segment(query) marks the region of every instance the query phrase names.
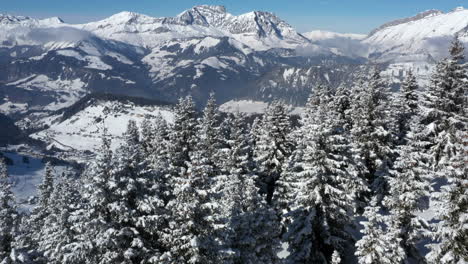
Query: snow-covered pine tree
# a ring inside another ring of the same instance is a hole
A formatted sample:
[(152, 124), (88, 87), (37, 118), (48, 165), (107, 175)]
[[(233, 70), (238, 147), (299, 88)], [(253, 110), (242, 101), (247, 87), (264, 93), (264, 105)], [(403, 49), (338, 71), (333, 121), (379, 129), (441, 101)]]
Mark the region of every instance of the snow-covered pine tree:
[(46, 208), (48, 207), (48, 204), (50, 200), (51, 195), (53, 191), (54, 185), (54, 178), (55, 176), (53, 172), (53, 167), (51, 163), (47, 161), (45, 168), (43, 179), (42, 183), (38, 186), (38, 192), (39, 198), (38, 203), (39, 207)]
[(41, 184), (38, 187), (38, 200), (37, 204), (33, 209), (29, 217), (23, 218), (19, 230), (17, 237), (16, 246), (18, 250), (22, 255), (26, 256), (34, 262), (39, 263), (46, 261), (43, 256), (42, 252), (39, 251), (38, 243), (40, 242), (42, 238), (40, 232), (44, 225), (44, 220), (50, 213), (50, 208), (49, 204), (51, 199), (51, 195), (54, 189), (54, 181), (55, 175), (53, 167), (51, 163), (47, 162), (45, 166), (44, 173)]
[(259, 139), (261, 133), (260, 132), (263, 125), (262, 122), (262, 118), (258, 117), (256, 117), (253, 121), (250, 127), (249, 136), (250, 134), (250, 141), (252, 145), (252, 146), (256, 146)]
[(208, 164), (213, 167), (213, 174), (219, 174), (220, 169), (218, 165), (221, 157), (221, 149), (223, 146), (223, 140), (220, 129), (220, 114), (216, 104), (215, 97), (214, 93), (211, 93), (206, 105), (203, 111), (203, 115), (199, 121), (197, 129), (198, 133), (197, 134), (198, 138), (197, 147), (204, 150), (204, 155), (206, 155), (207, 161)]
[(292, 155), (295, 160), (291, 160), (292, 164), (288, 168), (280, 186), (286, 186), (290, 188), (290, 195), (285, 197), (295, 197), (289, 202), (291, 210), (285, 215), (287, 226), (285, 238), (289, 245), (290, 254), (287, 259), (287, 263), (329, 263), (335, 250), (342, 254), (345, 248), (353, 244), (353, 239), (346, 229), (351, 223), (356, 203), (356, 194), (366, 190), (366, 182), (359, 177), (357, 168), (352, 159), (351, 146), (344, 134), (343, 128), (336, 124), (342, 124), (334, 118), (340, 115), (330, 110), (331, 99), (327, 95), (321, 94), (320, 102), (316, 105), (314, 100), (309, 100), (305, 117), (304, 125), (301, 129), (304, 138)]
[(439, 216), (442, 221), (438, 224), (434, 237), (439, 244), (432, 245), (432, 250), (428, 257), (431, 263), (452, 264), (468, 263), (468, 251), (467, 247), (468, 239), (468, 133), (466, 129), (456, 134), (458, 140), (454, 145), (457, 154), (453, 156), (442, 164), (448, 180), (448, 186), (443, 187), (442, 192), (439, 197), (439, 205), (440, 209)]
[(166, 121), (159, 113), (155, 118), (153, 136), (151, 145), (153, 150), (147, 157), (150, 166), (152, 170), (151, 174), (162, 189), (161, 189), (165, 203), (167, 203), (170, 196), (168, 174), (169, 170), (168, 170), (170, 159), (168, 155), (168, 151), (169, 137), (170, 130)]
[(195, 139), (197, 134), (196, 127), (196, 112), (194, 103), (191, 97), (188, 97), (179, 99), (179, 101), (174, 110), (175, 112), (174, 122), (169, 137), (168, 152), (169, 162), (169, 166), (168, 170), (171, 177), (177, 177), (180, 175), (185, 175), (191, 161), (190, 154), (194, 149), (196, 143)]
[[(298, 178), (299, 174), (303, 171), (302, 164), (304, 152), (307, 146), (308, 139), (306, 137), (307, 133), (304, 133), (305, 127), (313, 123), (317, 123), (317, 115), (319, 106), (321, 101), (327, 105), (330, 101), (330, 96), (331, 92), (328, 86), (318, 85), (313, 91), (307, 102), (305, 111), (299, 120), (300, 124), (300, 127), (291, 131), (291, 139), (297, 142), (294, 150), (283, 165), (283, 173), (276, 183), (274, 198), (275, 206), (278, 211), (279, 215), (286, 214), (291, 211), (291, 207), (298, 191), (298, 187), (304, 179)], [(283, 222), (288, 221), (285, 217), (281, 217)], [(287, 225), (287, 222), (282, 224)]]
[(426, 202), (430, 195), (430, 182), (428, 177), (431, 173), (427, 163), (428, 158), (424, 151), (426, 143), (424, 139), (418, 138), (418, 134), (412, 131), (419, 131), (422, 129), (417, 117), (413, 116), (411, 121), (407, 122), (410, 124), (411, 130), (406, 133), (405, 137), (406, 145), (400, 145), (398, 148), (398, 157), (391, 172), (391, 176), (388, 180), (389, 184), (389, 195), (385, 197), (384, 204), (390, 212), (394, 220), (391, 224), (393, 229), (397, 230), (399, 238), (401, 238), (401, 246), (405, 251), (407, 257), (412, 258), (418, 261), (424, 260), (416, 248), (416, 244), (420, 241), (423, 231), (427, 229), (428, 225), (425, 221), (417, 216), (417, 213), (427, 208)]
[(409, 132), (411, 128), (411, 122), (419, 112), (419, 106), (418, 108), (419, 99), (419, 95), (418, 93), (419, 87), (415, 77), (411, 70), (407, 74), (406, 78), (401, 87), (400, 94), (401, 95), (400, 100), (402, 105), (401, 110), (402, 108), (402, 115), (399, 123), (400, 125), (400, 132), (399, 137), (403, 139)]
[(73, 254), (69, 247), (75, 240), (76, 233), (73, 227), (80, 219), (79, 215), (81, 207), (81, 197), (79, 191), (78, 183), (72, 177), (74, 176), (70, 173), (63, 173), (60, 179), (55, 185), (50, 197), (49, 206), (49, 213), (44, 220), (44, 224), (39, 233), (40, 237), (38, 244), (38, 248), (45, 258), (48, 263), (74, 263), (68, 259), (68, 255)]
[(468, 255), (466, 248), (468, 233), (466, 228), (467, 218), (466, 213), (467, 209), (466, 156), (466, 141), (467, 125), (468, 121), (467, 112), (468, 76), (465, 61), (463, 44), (456, 38), (453, 42), (450, 49), (450, 57), (442, 61), (437, 65), (436, 70), (432, 78), (432, 83), (424, 94), (423, 103), (422, 121), (426, 128), (421, 134), (427, 138), (430, 143), (428, 150), (430, 157), (431, 166), (436, 176), (441, 179), (447, 179), (449, 185), (442, 188), (441, 195), (435, 198), (441, 202), (439, 216), (441, 221), (434, 235), (441, 245), (435, 245), (429, 257), (435, 263), (465, 263)]
[(388, 176), (394, 154), (394, 136), (391, 132), (391, 119), (388, 112), (389, 106), (389, 93), (387, 88), (378, 71), (374, 71), (367, 82), (360, 82), (360, 87), (355, 87), (353, 95), (352, 106), (351, 110), (353, 123), (351, 131), (353, 142), (353, 148), (356, 154), (356, 160), (363, 164), (365, 170), (362, 171), (362, 178), (366, 179), (370, 186), (372, 193), (376, 194), (378, 199), (381, 200), (387, 191), (386, 176)]
[(264, 200), (260, 195), (259, 191), (255, 184), (255, 177), (252, 173), (252, 149), (242, 115), (237, 113), (232, 120), (231, 135), (229, 142), (228, 140), (229, 151), (225, 169), (229, 174), (223, 178), (221, 204), (221, 212), (222, 228), (218, 234), (221, 248), (219, 258), (222, 263), (274, 263), (278, 262), (277, 253), (279, 249), (279, 237), (280, 231), (279, 220), (272, 209), (268, 206)]
[(205, 263), (215, 263), (217, 255), (216, 245), (214, 241), (214, 224), (213, 211), (214, 207), (211, 203), (212, 199), (212, 182), (213, 166), (209, 164), (207, 156), (203, 148), (196, 147), (190, 154), (190, 162), (187, 170), (182, 170), (172, 181), (172, 193), (174, 198), (170, 200), (167, 206), (170, 209), (171, 215), (170, 221), (165, 231), (164, 243), (172, 260), (171, 263), (181, 264), (186, 263), (200, 264)]
[[(429, 150), (432, 160), (432, 166), (437, 172), (440, 162), (449, 158), (454, 152), (454, 144), (450, 143), (456, 141), (456, 137), (454, 133), (461, 130), (466, 123), (466, 113), (463, 113), (466, 106), (466, 97), (468, 86), (468, 75), (464, 64), (464, 51), (463, 44), (457, 39), (455, 39), (450, 50), (450, 58), (443, 60), (437, 65), (436, 70), (432, 78), (432, 83), (424, 94), (423, 101), (422, 122), (428, 128), (424, 131), (426, 136), (431, 141), (432, 145)], [(442, 172), (442, 177), (446, 174)]]
[(334, 110), (338, 115), (337, 117), (343, 122), (342, 126), (345, 131), (349, 132), (352, 127), (352, 123), (350, 111), (351, 111), (351, 92), (349, 87), (342, 85), (336, 89), (335, 96), (334, 94), (333, 99), (332, 106)]
[(99, 263), (103, 255), (103, 248), (108, 242), (103, 240), (101, 234), (112, 228), (112, 226), (109, 222), (111, 215), (109, 208), (110, 201), (115, 200), (115, 195), (113, 191), (109, 186), (110, 181), (115, 169), (113, 162), (114, 158), (114, 154), (111, 149), (111, 143), (105, 128), (104, 130), (101, 145), (93, 162), (88, 164), (82, 176), (83, 188), (81, 192), (84, 201), (83, 210), (80, 216), (80, 221), (74, 224), (72, 228), (76, 233), (75, 240), (66, 246), (70, 250), (65, 263), (70, 263), (74, 264), (81, 263)]
[(161, 263), (162, 247), (158, 235), (162, 228), (161, 223), (165, 221), (164, 204), (160, 198), (158, 188), (149, 173), (149, 169), (143, 156), (143, 148), (138, 142), (139, 132), (134, 122), (129, 122), (122, 146), (117, 149), (115, 155), (110, 148), (110, 142), (105, 133), (103, 137), (103, 143), (95, 161), (87, 169), (84, 175), (86, 184), (83, 193), (86, 202), (81, 221), (72, 228), (79, 233), (74, 237), (78, 240), (66, 246), (70, 253), (66, 255), (68, 263)]
[(291, 153), (293, 145), (289, 137), (291, 126), (290, 117), (288, 116), (286, 106), (279, 102), (273, 102), (268, 107), (261, 123), (255, 146), (254, 153), (257, 170), (258, 179), (261, 193), (266, 195), (266, 201), (270, 204), (275, 190), (276, 182), (282, 175), (282, 168), (284, 163)]
[(12, 187), (10, 183), (6, 164), (2, 156), (0, 159), (0, 226), (0, 263), (5, 263), (7, 264), (12, 263), (11, 255), (14, 250), (14, 244), (16, 233), (16, 226), (18, 223), (19, 217), (18, 213), (16, 209), (16, 203), (11, 187)]
[(366, 209), (363, 215), (367, 220), (362, 222), (364, 228), (362, 231), (364, 235), (356, 244), (356, 250), (355, 254), (358, 258), (358, 264), (401, 264), (406, 258), (404, 249), (400, 246), (401, 242), (401, 238), (399, 236), (399, 230), (393, 228), (393, 225), (389, 224), (391, 220), (386, 216), (381, 215), (380, 211), (380, 207), (376, 205), (377, 201), (374, 199)]
[(302, 115), (299, 121), (301, 126), (297, 129), (291, 132), (291, 137), (297, 144), (290, 156), (283, 165), (283, 176), (277, 181), (275, 193), (275, 199), (276, 209), (285, 213), (290, 210), (291, 203), (295, 198), (298, 189), (297, 185), (301, 184), (302, 179), (298, 177), (299, 173), (303, 170), (301, 163), (303, 159), (304, 150), (306, 149), (308, 140), (307, 137), (308, 133), (304, 133), (306, 127), (312, 124), (316, 124), (321, 122), (318, 110), (321, 104), (325, 105), (331, 103), (331, 89), (327, 86), (320, 85), (315, 88), (306, 105), (306, 110)]
[(78, 233), (74, 236), (76, 240), (65, 246), (70, 249), (70, 254), (67, 255), (67, 259), (65, 263), (100, 263), (104, 253), (103, 249), (109, 242), (103, 239), (102, 234), (113, 227), (110, 222), (111, 214), (109, 210), (109, 204), (115, 199), (115, 195), (109, 184), (115, 169), (113, 162), (114, 158), (114, 154), (111, 149), (111, 143), (105, 128), (104, 130), (101, 145), (93, 162), (88, 164), (82, 176), (83, 187), (82, 194), (85, 203), (81, 217), (81, 220), (74, 224), (73, 228)]
[(154, 136), (155, 138), (154, 132), (155, 134), (156, 128), (154, 127), (153, 118), (149, 115), (145, 115), (143, 121), (141, 122), (140, 135), (140, 140), (146, 156), (148, 156), (152, 154), (154, 150), (153, 142)]
[[(160, 263), (162, 244), (159, 238), (163, 225), (167, 220), (167, 215), (164, 207), (165, 203), (161, 198), (161, 190), (150, 173), (151, 171), (144, 155), (143, 147), (139, 140), (139, 131), (134, 121), (129, 121), (126, 131), (123, 136), (124, 142), (116, 151), (114, 155), (107, 181), (97, 183), (102, 185), (102, 193), (91, 192), (89, 198), (91, 202), (91, 224), (94, 225), (96, 219), (100, 220), (96, 235), (92, 240), (96, 247), (97, 252), (93, 252), (96, 258), (100, 259), (100, 263)], [(93, 200), (101, 201), (103, 192), (109, 194), (103, 204), (94, 204)], [(91, 180), (91, 186), (96, 185), (96, 175)]]

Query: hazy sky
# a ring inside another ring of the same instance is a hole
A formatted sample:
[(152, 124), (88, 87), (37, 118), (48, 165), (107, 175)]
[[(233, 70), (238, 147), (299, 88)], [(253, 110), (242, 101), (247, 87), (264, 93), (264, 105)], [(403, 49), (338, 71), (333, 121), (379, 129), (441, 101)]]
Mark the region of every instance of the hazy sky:
[(299, 31), (303, 32), (318, 29), (341, 32), (366, 33), (384, 23), (394, 19), (410, 16), (429, 9), (438, 9), (444, 11), (448, 11), (460, 6), (468, 7), (468, 0), (281, 0), (206, 0), (202, 1), (188, 0), (174, 0), (170, 1), (164, 0), (2, 0), (0, 6), (0, 13), (7, 13), (17, 15), (24, 15), (39, 18), (58, 16), (70, 23), (80, 23), (98, 20), (104, 18), (121, 11), (131, 11), (157, 17), (166, 16), (174, 16), (193, 6), (202, 4), (223, 5), (233, 14), (239, 14), (255, 10), (259, 10), (272, 12), (288, 22)]

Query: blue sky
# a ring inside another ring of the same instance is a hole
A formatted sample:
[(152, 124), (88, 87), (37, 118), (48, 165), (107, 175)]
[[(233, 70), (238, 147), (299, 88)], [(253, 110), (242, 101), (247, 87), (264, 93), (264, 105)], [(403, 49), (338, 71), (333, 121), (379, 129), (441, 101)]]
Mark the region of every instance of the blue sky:
[(193, 6), (202, 4), (225, 5), (230, 13), (239, 14), (254, 10), (271, 11), (294, 26), (298, 31), (302, 32), (319, 29), (341, 32), (366, 33), (385, 22), (395, 19), (410, 16), (429, 9), (436, 9), (447, 11), (459, 6), (464, 6), (468, 8), (468, 0), (223, 0), (206, 0), (202, 1), (188, 0), (174, 0), (170, 1), (164, 0), (2, 0), (0, 6), (0, 13), (7, 13), (17, 15), (25, 15), (40, 18), (58, 16), (70, 23), (79, 23), (98, 20), (121, 11), (132, 11), (158, 17), (163, 16), (173, 16)]

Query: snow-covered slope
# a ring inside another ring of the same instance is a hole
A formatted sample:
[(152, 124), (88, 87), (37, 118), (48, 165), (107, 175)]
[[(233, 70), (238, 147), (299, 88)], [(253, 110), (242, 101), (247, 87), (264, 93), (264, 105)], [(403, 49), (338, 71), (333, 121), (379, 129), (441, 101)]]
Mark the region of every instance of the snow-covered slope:
[(168, 106), (149, 105), (143, 105), (124, 100), (107, 100), (90, 97), (89, 100), (79, 102), (61, 114), (48, 117), (41, 121), (50, 127), (30, 136), (33, 138), (41, 140), (47, 143), (49, 148), (59, 149), (63, 151), (71, 151), (75, 157), (79, 157), (80, 152), (96, 150), (101, 142), (101, 137), (103, 133), (103, 129), (107, 128), (109, 136), (112, 138), (112, 145), (115, 149), (121, 142), (121, 137), (125, 130), (129, 120), (134, 120), (140, 125), (145, 116), (155, 116), (160, 115), (170, 124), (173, 120), (173, 114)]
[(89, 31), (101, 37), (117, 40), (135, 45), (147, 47), (153, 47), (168, 40), (210, 36), (215, 37), (231, 37), (256, 50), (264, 50), (272, 48), (293, 48), (308, 42), (307, 38), (298, 33), (287, 23), (271, 13), (257, 11), (235, 16), (231, 14), (222, 6), (215, 6), (201, 5), (185, 11), (175, 17), (157, 18), (131, 12), (122, 12), (100, 21), (79, 25), (74, 25), (74, 27)]
[(408, 61), (429, 60), (433, 59), (438, 60), (447, 55), (448, 45), (455, 35), (459, 35), (460, 39), (467, 44), (468, 40), (468, 10), (461, 8), (456, 8), (455, 10), (445, 13), (435, 10), (426, 11), (413, 17), (390, 22), (373, 31), (363, 42), (370, 46), (370, 57), (382, 61)]

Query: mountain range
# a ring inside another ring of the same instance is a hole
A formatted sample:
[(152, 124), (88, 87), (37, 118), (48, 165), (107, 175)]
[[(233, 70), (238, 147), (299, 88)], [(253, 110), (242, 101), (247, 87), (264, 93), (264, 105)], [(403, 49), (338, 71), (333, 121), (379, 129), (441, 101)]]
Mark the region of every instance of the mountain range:
[(434, 10), (424, 12), (412, 17), (389, 22), (377, 28), (367, 35), (348, 34), (320, 31), (301, 33), (273, 13), (256, 11), (238, 15), (230, 14), (224, 7), (203, 5), (191, 8), (174, 17), (157, 18), (130, 12), (122, 12), (102, 20), (84, 24), (68, 24), (59, 18), (37, 19), (22, 16), (0, 15), (0, 110), (16, 120), (42, 113), (50, 113), (71, 105), (90, 93), (107, 93), (175, 102), (180, 96), (191, 95), (201, 107), (211, 92), (215, 92), (218, 102), (232, 105), (242, 100), (267, 102), (276, 99), (298, 106), (303, 105), (314, 86), (323, 83), (335, 87), (339, 85), (351, 85), (356, 78), (377, 65), (390, 82), (398, 85), (408, 69), (412, 68), (422, 82), (427, 81), (436, 62), (447, 55), (447, 47), (456, 34), (464, 43), (468, 43), (468, 10), (458, 8), (446, 13)]

